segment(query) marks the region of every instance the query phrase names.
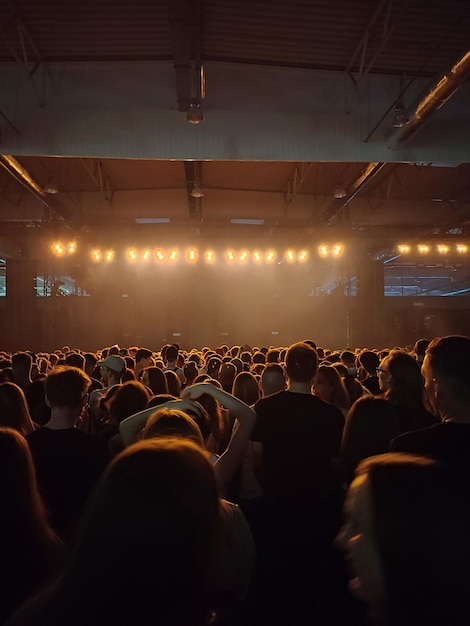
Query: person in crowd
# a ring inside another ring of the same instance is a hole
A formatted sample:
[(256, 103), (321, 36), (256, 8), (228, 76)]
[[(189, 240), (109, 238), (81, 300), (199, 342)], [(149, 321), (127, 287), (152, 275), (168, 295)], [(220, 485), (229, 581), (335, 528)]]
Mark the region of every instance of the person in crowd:
[(276, 363), (266, 364), (261, 375), (261, 379), (260, 383), (262, 396), (265, 397), (286, 389), (287, 384), (285, 372), (282, 366)]
[(377, 354), (370, 350), (363, 350), (360, 354), (358, 358), (361, 367), (364, 373), (364, 375), (361, 381), (362, 385), (368, 389), (372, 395), (380, 395), (381, 393), (377, 371), (380, 364), (380, 360)]
[(140, 380), (140, 377), (143, 370), (148, 367), (153, 366), (153, 359), (152, 361), (153, 352), (146, 348), (139, 348), (135, 355), (135, 367), (134, 371), (136, 380)]
[(7, 618), (28, 596), (37, 591), (59, 572), (66, 555), (65, 548), (48, 524), (46, 511), (38, 490), (32, 457), (27, 443), (22, 435), (15, 429), (0, 427), (0, 496), (2, 503), (2, 511), (0, 517), (0, 623), (4, 624)]
[(168, 388), (168, 393), (176, 397), (180, 397), (182, 387), (181, 380), (176, 372), (172, 370), (167, 369), (163, 371), (164, 376), (165, 376)]
[(224, 362), (220, 367), (218, 374), (218, 379), (222, 386), (224, 390), (230, 393), (232, 390), (234, 381), (237, 374), (237, 370), (233, 363), (229, 362)]
[(60, 366), (51, 371), (46, 378), (45, 385), (46, 401), (51, 409), (51, 418), (45, 425), (27, 436), (27, 440), (33, 456), (40, 491), (51, 517), (51, 525), (62, 538), (69, 540), (78, 519), (92, 490), (108, 462), (109, 452), (106, 440), (75, 428), (87, 401), (87, 394), (90, 381), (89, 377), (80, 369), (66, 366)]
[(13, 428), (25, 436), (31, 433), (35, 430), (35, 426), (31, 418), (26, 398), (21, 388), (17, 385), (11, 382), (5, 382), (0, 384), (0, 426)]
[(26, 393), (33, 382), (31, 375), (33, 360), (31, 354), (24, 352), (18, 352), (13, 354), (11, 359), (14, 382)]
[[(225, 493), (228, 484), (242, 461), (253, 427), (256, 416), (254, 410), (241, 401), (214, 385), (203, 382), (184, 389), (181, 400), (171, 400), (161, 404), (160, 408), (168, 407), (185, 411), (190, 410), (194, 411), (196, 415), (200, 414), (200, 407), (195, 402), (204, 394), (212, 396), (235, 416), (238, 422), (238, 428), (234, 429), (229, 445), (223, 454), (214, 460), (214, 465), (221, 495)], [(155, 407), (150, 407), (145, 410), (133, 415), (121, 422), (120, 428), (121, 436), (126, 446), (135, 441), (139, 433), (143, 429), (149, 418), (155, 411)], [(204, 442), (207, 446), (208, 439)]]
[(165, 437), (138, 442), (125, 450), (115, 458), (103, 476), (82, 520), (73, 552), (63, 574), (54, 584), (19, 610), (10, 621), (10, 626), (42, 625), (55, 626), (83, 626), (164, 624), (168, 626), (205, 626), (214, 621), (216, 600), (211, 584), (214, 559), (221, 540), (219, 511), (220, 507), (213, 468), (201, 450), (193, 442)]
[(387, 452), (393, 439), (402, 433), (435, 424), (437, 419), (424, 408), (424, 383), (418, 363), (410, 354), (400, 350), (392, 350), (386, 358), (381, 361), (378, 371), (380, 388), (383, 393), (381, 397), (367, 396), (356, 401), (348, 413), (343, 437), (341, 457), (346, 481), (350, 482), (355, 468), (360, 460), (376, 454)]
[(167, 379), (165, 375), (161, 369), (155, 366), (151, 366), (146, 368), (142, 371), (141, 380), (144, 385), (149, 388), (153, 395), (164, 394), (169, 393), (168, 388), (168, 384)]
[(336, 368), (330, 365), (320, 365), (316, 374), (314, 381), (314, 394), (319, 397), (324, 401), (334, 406), (342, 411), (344, 416), (350, 407), (351, 403), (349, 394), (343, 381), (339, 373)]
[(184, 385), (185, 381), (184, 371), (178, 366), (179, 348), (175, 345), (169, 345), (165, 353), (166, 365), (163, 372), (172, 371), (176, 373), (180, 381), (181, 385)]
[[(338, 559), (331, 544), (338, 528), (341, 503), (341, 480), (334, 463), (339, 454), (344, 418), (340, 410), (312, 394), (312, 385), (318, 368), (318, 357), (315, 349), (303, 342), (291, 345), (286, 354), (287, 389), (261, 399), (255, 405), (257, 419), (252, 437), (255, 462), (263, 491), (265, 511), (258, 549), (259, 559), (259, 585), (258, 608), (269, 624), (304, 623), (308, 615), (312, 623), (323, 618), (325, 607), (333, 602), (332, 595), (338, 573), (336, 567)], [(315, 571), (310, 568), (313, 562), (317, 563)]]
[(198, 370), (197, 363), (193, 360), (187, 360), (184, 365), (183, 370), (184, 375), (185, 379), (185, 386), (189, 386), (192, 385), (199, 372)]
[(97, 363), (103, 384), (102, 388), (96, 389), (89, 394), (88, 409), (90, 424), (89, 432), (95, 432), (95, 422), (99, 422), (103, 415), (100, 409), (100, 400), (105, 397), (108, 389), (113, 386), (121, 383), (123, 374), (126, 370), (126, 362), (122, 357), (115, 355), (111, 355), (102, 360)]
[(470, 512), (468, 491), (460, 489), (455, 482), (453, 473), (449, 473), (435, 460), (414, 455), (391, 453), (373, 457), (361, 462), (356, 471), (356, 477), (350, 486), (345, 506), (345, 521), (336, 541), (347, 553), (351, 569), (350, 589), (367, 607), (371, 624), (394, 626), (463, 626), (468, 624), (468, 590), (470, 583), (468, 564), (470, 560)]
[(415, 342), (413, 349), (413, 352), (420, 366), (423, 364), (425, 354), (431, 340), (425, 339), (420, 339)]
[(422, 367), (425, 383), (425, 389), (430, 405), (440, 421), (428, 427), (403, 434), (392, 441), (391, 450), (425, 455), (440, 461), (446, 465), (457, 468), (456, 475), (460, 476), (464, 485), (470, 473), (470, 464), (468, 453), (470, 442), (470, 379), (468, 361), (470, 350), (470, 337), (453, 335), (432, 340), (427, 348)]

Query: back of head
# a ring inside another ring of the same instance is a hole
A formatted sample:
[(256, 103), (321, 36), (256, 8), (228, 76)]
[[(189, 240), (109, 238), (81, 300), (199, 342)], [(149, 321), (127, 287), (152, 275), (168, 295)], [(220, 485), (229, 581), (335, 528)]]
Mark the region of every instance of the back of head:
[[(49, 607), (55, 619), (54, 623), (131, 624), (163, 623), (167, 625), (185, 624), (192, 625), (201, 624), (208, 611), (208, 581), (210, 564), (215, 547), (219, 505), (214, 471), (208, 459), (195, 443), (180, 439), (162, 438), (143, 441), (129, 447), (116, 457), (107, 470), (84, 516), (70, 568), (61, 582)], [(64, 619), (59, 621), (61, 612)]]
[(359, 361), (362, 367), (366, 370), (369, 375), (375, 375), (380, 363), (380, 359), (376, 353), (370, 350), (364, 350), (359, 356)]
[(344, 350), (341, 354), (340, 356), (341, 360), (346, 366), (346, 367), (351, 368), (355, 367), (356, 357), (356, 356), (352, 351), (348, 350)]
[(461, 624), (468, 624), (467, 591), (470, 582), (468, 564), (470, 557), (470, 538), (468, 531), (470, 520), (469, 498), (464, 491), (456, 489), (453, 477), (435, 461), (428, 458), (405, 454), (385, 454), (363, 461), (357, 470), (357, 474), (366, 474), (370, 485), (372, 504), (373, 528), (382, 564), (388, 599), (390, 623), (402, 626)]
[(5, 382), (0, 385), (0, 426), (13, 428), (24, 435), (30, 434), (35, 428), (30, 416), (27, 402), (24, 393), (20, 387), (11, 382)]
[(150, 397), (149, 393), (144, 385), (137, 381), (129, 381), (119, 386), (109, 403), (109, 409), (110, 415), (114, 423), (119, 423), (129, 416), (144, 410), (147, 406)]
[(193, 418), (184, 412), (176, 409), (169, 409), (165, 407), (154, 412), (148, 420), (142, 434), (143, 439), (149, 439), (157, 437), (179, 437), (193, 441), (202, 449), (204, 448), (204, 440), (200, 428)]
[(423, 360), (426, 350), (430, 343), (430, 340), (426, 339), (420, 339), (415, 342), (413, 349), (413, 351), (416, 355), (418, 360), (421, 361)]
[(137, 364), (140, 360), (149, 358), (153, 355), (152, 351), (146, 348), (139, 348), (136, 353), (135, 356), (135, 361)]
[(266, 366), (261, 374), (261, 387), (263, 395), (266, 396), (282, 391), (286, 388), (286, 376), (283, 367), (277, 363), (271, 363), (266, 365)]
[(179, 352), (178, 348), (174, 345), (169, 345), (166, 351), (165, 357), (167, 362), (174, 362), (177, 360)]
[(76, 367), (85, 370), (85, 357), (81, 354), (77, 352), (69, 352), (65, 358), (65, 364), (69, 366)]
[(148, 386), (155, 395), (168, 393), (168, 384), (167, 379), (165, 375), (161, 369), (155, 366), (151, 366), (144, 369), (142, 376), (143, 381), (148, 378)]
[(179, 398), (181, 391), (181, 381), (178, 375), (175, 371), (170, 370), (166, 370), (164, 373), (167, 382), (168, 390), (169, 394)]
[(286, 370), (289, 381), (293, 382), (308, 383), (313, 381), (317, 370), (318, 362), (318, 357), (315, 349), (303, 342), (299, 342), (290, 346), (286, 354)]
[(385, 360), (386, 368), (390, 375), (389, 389), (386, 393), (386, 397), (393, 402), (397, 404), (410, 405), (423, 405), (424, 383), (419, 364), (410, 354), (400, 350), (392, 350)]
[(33, 363), (32, 357), (29, 353), (25, 352), (18, 352), (13, 354), (11, 359), (12, 367), (13, 371), (15, 375), (20, 375), (29, 374)]
[(258, 381), (252, 373), (248, 372), (240, 372), (234, 380), (233, 384), (232, 395), (241, 400), (250, 406), (256, 403), (260, 396), (260, 391)]
[(223, 387), (227, 389), (232, 387), (234, 381), (237, 374), (237, 369), (233, 363), (228, 362), (222, 364), (219, 370), (218, 375), (218, 379)]
[(434, 377), (444, 383), (457, 401), (468, 405), (470, 401), (470, 369), (469, 365), (470, 351), (470, 337), (466, 336), (452, 335), (434, 339), (431, 341), (426, 351), (426, 360), (430, 367)]
[(76, 408), (82, 403), (84, 398), (91, 383), (91, 381), (87, 374), (78, 368), (66, 366), (60, 366), (49, 372), (45, 380), (45, 392), (48, 404), (52, 407), (63, 407)]
[[(27, 442), (19, 432), (10, 428), (0, 428), (0, 492), (2, 504), (2, 512), (0, 519), (1, 536), (5, 540), (10, 534), (10, 540), (18, 543), (21, 538), (25, 542), (30, 542), (33, 535), (42, 532), (47, 528), (46, 515), (44, 507), (38, 491), (33, 460)], [(21, 533), (29, 534), (21, 537)], [(2, 543), (4, 551), (6, 545)], [(2, 567), (6, 566), (3, 562)]]

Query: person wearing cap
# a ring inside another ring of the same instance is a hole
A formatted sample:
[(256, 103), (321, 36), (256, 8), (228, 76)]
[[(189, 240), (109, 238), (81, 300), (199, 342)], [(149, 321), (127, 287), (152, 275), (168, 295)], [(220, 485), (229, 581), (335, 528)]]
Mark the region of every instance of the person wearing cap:
[(109, 388), (113, 386), (121, 383), (122, 376), (126, 369), (126, 363), (124, 359), (117, 355), (108, 355), (103, 361), (99, 361), (97, 365), (100, 369), (100, 373), (103, 384), (103, 388), (94, 390), (90, 393), (88, 404), (89, 414), (91, 423), (95, 422), (103, 415), (100, 406), (100, 400), (105, 397)]

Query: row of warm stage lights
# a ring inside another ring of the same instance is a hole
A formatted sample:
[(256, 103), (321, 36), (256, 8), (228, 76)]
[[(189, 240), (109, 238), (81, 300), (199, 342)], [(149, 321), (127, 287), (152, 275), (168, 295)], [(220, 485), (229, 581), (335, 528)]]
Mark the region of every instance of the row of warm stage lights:
[[(166, 250), (162, 248), (152, 249), (147, 248), (143, 249), (129, 248), (125, 251), (125, 258), (131, 263), (155, 261), (159, 263), (166, 262), (174, 263), (183, 257), (189, 263), (196, 263), (201, 256), (206, 264), (212, 264), (216, 262), (218, 254), (212, 249), (205, 250), (201, 255), (197, 248), (190, 247), (183, 254), (177, 247)], [(244, 264), (250, 261), (259, 264), (263, 263), (271, 264), (276, 262), (279, 257), (278, 253), (272, 249), (265, 251), (257, 250), (251, 251), (244, 249), (237, 251), (229, 249), (223, 253), (223, 257), (227, 263), (239, 263)], [(116, 251), (112, 249), (104, 249), (96, 248), (90, 251), (91, 260), (97, 263), (103, 262), (110, 263), (116, 259)], [(309, 250), (305, 249), (297, 251), (289, 248), (281, 258), (288, 263), (301, 262), (306, 262), (310, 256)], [(338, 258), (343, 254), (343, 246), (339, 244), (329, 245), (323, 244), (318, 247), (318, 253), (320, 257), (325, 258), (329, 257)], [(77, 250), (76, 242), (62, 243), (58, 242), (53, 244), (52, 249), (55, 255), (59, 257), (75, 254)]]
[(401, 244), (397, 246), (398, 252), (403, 255), (410, 254), (414, 252), (424, 255), (434, 252), (443, 255), (455, 253), (460, 254), (466, 254), (469, 250), (469, 246), (463, 243), (459, 243), (454, 245), (442, 244), (431, 245), (429, 244), (419, 244), (415, 246), (412, 246), (408, 244)]

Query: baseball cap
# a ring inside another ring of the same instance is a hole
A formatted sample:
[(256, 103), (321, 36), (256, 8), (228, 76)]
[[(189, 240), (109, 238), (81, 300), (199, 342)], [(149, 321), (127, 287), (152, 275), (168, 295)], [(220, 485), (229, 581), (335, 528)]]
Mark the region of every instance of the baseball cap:
[(97, 363), (98, 366), (103, 366), (108, 368), (118, 373), (119, 373), (126, 369), (126, 361), (122, 357), (115, 355), (110, 355), (105, 359)]

